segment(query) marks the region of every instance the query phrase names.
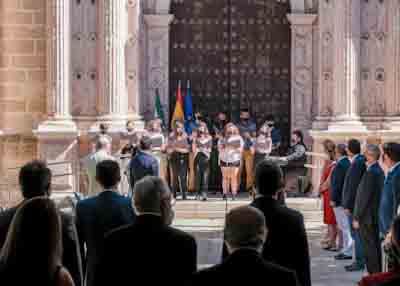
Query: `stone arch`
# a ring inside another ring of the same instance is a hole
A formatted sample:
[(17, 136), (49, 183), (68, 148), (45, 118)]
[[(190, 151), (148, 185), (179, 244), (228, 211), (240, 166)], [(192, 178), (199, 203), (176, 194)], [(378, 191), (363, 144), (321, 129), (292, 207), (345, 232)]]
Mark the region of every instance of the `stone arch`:
[[(170, 10), (171, 0), (149, 0), (145, 2), (147, 6), (145, 10), (154, 14), (168, 14)], [(293, 13), (304, 13), (306, 6), (306, 4), (308, 4), (313, 1), (311, 0), (290, 0), (291, 8)]]

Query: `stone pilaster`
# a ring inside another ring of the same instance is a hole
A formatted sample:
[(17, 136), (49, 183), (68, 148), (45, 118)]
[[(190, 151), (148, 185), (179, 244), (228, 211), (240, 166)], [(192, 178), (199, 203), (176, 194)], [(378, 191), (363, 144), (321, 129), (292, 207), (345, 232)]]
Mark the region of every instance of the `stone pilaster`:
[(71, 54), (70, 47), (70, 1), (56, 0), (49, 0), (47, 3), (47, 29), (48, 33), (47, 44), (47, 108), (48, 120), (40, 124), (37, 130), (40, 133), (50, 133), (54, 132), (59, 133), (77, 133), (76, 127), (70, 116), (71, 96), (70, 61)]
[(365, 130), (360, 120), (359, 113), (359, 104), (361, 84), (360, 79), (361, 64), (360, 64), (361, 19), (360, 0), (344, 0), (342, 1), (334, 1), (335, 8), (334, 29), (334, 41), (335, 45), (334, 56), (334, 68), (333, 72), (334, 84), (333, 117), (329, 129), (333, 131), (335, 130), (342, 131), (346, 130), (350, 131)]
[(291, 123), (292, 129), (310, 130), (312, 126), (313, 85), (313, 24), (317, 16), (312, 14), (288, 14), (288, 18), (291, 24), (292, 37), (291, 74), (291, 100), (292, 104), (291, 117), (292, 122)]
[(71, 55), (70, 44), (70, 6), (71, 2), (62, 0), (49, 0), (47, 3), (47, 26), (48, 30), (47, 49), (47, 81), (48, 85), (47, 96), (48, 103), (47, 107), (48, 119), (39, 125), (37, 129), (34, 133), (38, 139), (38, 157), (50, 162), (69, 160), (62, 165), (53, 165), (58, 171), (51, 167), (55, 176), (53, 187), (54, 191), (64, 193), (73, 191), (74, 176), (70, 175), (56, 177), (62, 173), (67, 174), (72, 173), (74, 162), (78, 160), (76, 143), (79, 133), (74, 122), (72, 121), (70, 113), (71, 103), (71, 77), (70, 61)]
[(164, 14), (162, 15), (145, 15), (144, 17), (147, 28), (147, 48), (148, 52), (147, 57), (147, 78), (146, 89), (147, 107), (154, 115), (154, 98), (157, 87), (158, 88), (162, 104), (164, 108), (166, 118), (168, 118), (169, 110), (168, 101), (169, 103), (169, 34), (170, 24), (174, 16), (169, 14)]
[(125, 51), (127, 39), (127, 4), (125, 0), (120, 0), (116, 1), (110, 0), (100, 0), (98, 3), (98, 30), (99, 36), (98, 59), (99, 81), (98, 108), (100, 112), (98, 120), (101, 122), (106, 122), (110, 124), (111, 130), (119, 130), (124, 127), (128, 113), (128, 100), (126, 74), (125, 55)]
[(385, 82), (385, 109), (386, 113), (385, 120), (385, 128), (395, 131), (400, 131), (400, 3), (397, 1), (389, 1), (388, 16), (387, 15), (388, 27), (388, 44), (386, 52), (387, 53), (386, 60), (387, 79)]
[(143, 24), (143, 14), (142, 16), (143, 4), (141, 1), (132, 0), (128, 0), (128, 40), (126, 49), (127, 53), (126, 55), (128, 84), (128, 118), (136, 121), (140, 119), (140, 115), (142, 111), (141, 105), (142, 95), (141, 90), (142, 84), (140, 78), (141, 71), (140, 70), (142, 61), (141, 52), (141, 44), (143, 41), (142, 36)]

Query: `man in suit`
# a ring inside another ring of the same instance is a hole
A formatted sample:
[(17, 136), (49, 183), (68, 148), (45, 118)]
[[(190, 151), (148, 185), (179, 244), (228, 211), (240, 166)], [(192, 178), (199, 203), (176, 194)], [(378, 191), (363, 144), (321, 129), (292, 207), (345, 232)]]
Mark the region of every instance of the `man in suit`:
[(383, 147), (383, 161), (385, 165), (389, 170), (384, 183), (384, 187), (381, 199), (379, 211), (379, 225), (381, 236), (385, 237), (389, 231), (391, 225), (395, 216), (400, 203), (400, 144), (396, 143), (385, 143)]
[[(20, 190), (25, 201), (36, 197), (40, 197), (44, 196), (49, 197), (51, 196), (51, 180), (52, 176), (51, 171), (47, 166), (45, 162), (35, 160), (23, 166), (20, 171), (19, 178)], [(76, 229), (72, 218), (70, 215), (60, 211), (62, 226), (62, 246), (63, 244), (62, 262), (63, 266), (68, 270), (72, 277), (76, 286), (82, 286), (82, 266), (78, 240)], [(16, 212), (23, 202), (18, 205), (5, 211), (0, 213), (0, 250), (5, 242), (9, 227)]]
[[(134, 220), (134, 213), (130, 199), (122, 196), (118, 194), (117, 189), (121, 179), (120, 168), (117, 162), (112, 160), (104, 160), (97, 165), (96, 176), (98, 182), (104, 190), (96, 196), (78, 202), (76, 209), (76, 223), (82, 254), (82, 259), (84, 262), (87, 285), (91, 286), (95, 285), (93, 281), (94, 275), (94, 271), (96, 264), (100, 258), (103, 250), (104, 235), (108, 232), (120, 226), (132, 223)], [(86, 248), (86, 254), (84, 251)]]
[(174, 215), (173, 206), (175, 201), (167, 185), (161, 178), (148, 176), (136, 183), (134, 193), (134, 208), (137, 216), (133, 224), (114, 230), (105, 237), (104, 255), (101, 260), (96, 271), (96, 286), (126, 285), (127, 274), (132, 280), (134, 285), (155, 285), (170, 284), (179, 285), (197, 270), (197, 248), (195, 240), (192, 236), (170, 226), (173, 221)]
[(349, 221), (347, 216), (342, 205), (342, 200), (343, 190), (346, 174), (350, 166), (350, 161), (347, 157), (346, 144), (338, 144), (335, 150), (335, 154), (337, 162), (335, 167), (332, 172), (331, 179), (331, 206), (333, 207), (338, 227), (342, 235), (343, 247), (340, 253), (334, 257), (339, 260), (352, 259), (352, 250), (353, 244), (349, 225)]
[(380, 150), (377, 145), (368, 145), (366, 151), (365, 155), (367, 162), (367, 169), (363, 176), (358, 188), (354, 211), (353, 212), (353, 225), (354, 229), (358, 230), (360, 234), (364, 252), (368, 274), (377, 273), (382, 271), (381, 246), (379, 236), (379, 210), (380, 198), (382, 191), (385, 177), (382, 169), (379, 164)]
[(361, 239), (359, 231), (353, 228), (353, 213), (358, 187), (365, 172), (366, 168), (366, 162), (365, 157), (361, 154), (361, 143), (355, 139), (348, 140), (347, 153), (351, 160), (351, 164), (347, 172), (343, 189), (343, 194), (342, 204), (349, 221), (349, 230), (352, 237), (355, 256), (354, 261), (352, 264), (345, 266), (346, 271), (360, 271), (364, 269), (365, 265), (364, 253)]
[(89, 155), (83, 159), (83, 167), (85, 171), (85, 178), (84, 182), (86, 186), (85, 189), (87, 196), (93, 196), (101, 192), (101, 186), (97, 183), (96, 176), (96, 168), (97, 164), (105, 160), (116, 160), (111, 155), (111, 142), (108, 136), (99, 135), (97, 139), (96, 144), (96, 152)]
[(131, 183), (132, 189), (136, 182), (137, 182), (146, 176), (159, 176), (159, 164), (157, 159), (151, 152), (152, 142), (150, 136), (143, 136), (140, 140), (139, 149), (134, 157), (132, 158), (129, 166)]
[(234, 209), (229, 212), (226, 217), (224, 233), (225, 243), (230, 254), (228, 258), (221, 264), (199, 272), (190, 279), (188, 285), (196, 286), (213, 285), (241, 285), (257, 285), (263, 282), (268, 282), (269, 285), (275, 285), (296, 286), (298, 284), (295, 272), (277, 265), (270, 262), (264, 261), (261, 255), (268, 231), (266, 226), (265, 217), (261, 211), (251, 206), (243, 206)]
[(251, 205), (261, 211), (265, 216), (267, 228), (269, 232), (262, 255), (265, 260), (279, 265), (295, 271), (301, 286), (311, 286), (310, 269), (310, 262), (308, 242), (303, 217), (301, 213), (280, 204), (277, 200), (277, 192), (284, 187), (282, 170), (275, 164), (267, 161), (263, 161), (257, 166), (255, 175), (256, 197)]

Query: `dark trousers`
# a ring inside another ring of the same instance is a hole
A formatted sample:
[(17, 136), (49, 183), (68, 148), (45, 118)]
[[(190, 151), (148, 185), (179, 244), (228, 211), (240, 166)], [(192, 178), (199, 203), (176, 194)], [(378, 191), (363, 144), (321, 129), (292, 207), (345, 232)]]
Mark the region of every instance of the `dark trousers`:
[(366, 265), (368, 273), (372, 274), (374, 273), (378, 273), (382, 271), (382, 260), (381, 245), (379, 237), (379, 228), (378, 224), (374, 225), (364, 224), (360, 224), (360, 228), (359, 230), (363, 247)]
[(258, 164), (265, 160), (266, 160), (266, 156), (268, 155), (265, 154), (256, 152), (254, 156), (254, 160), (253, 163), (254, 163), (253, 168), (253, 172), (255, 175), (256, 168)]
[(195, 187), (198, 195), (204, 197), (208, 196), (207, 195), (208, 184), (209, 178), (209, 172), (210, 168), (209, 159), (206, 155), (202, 153), (198, 153), (195, 158), (194, 164), (195, 172)]
[(172, 186), (175, 198), (178, 191), (179, 189), (182, 194), (182, 199), (186, 199), (187, 190), (188, 188), (187, 181), (188, 169), (188, 165), (189, 161), (188, 154), (174, 152), (171, 156), (170, 159), (170, 163), (172, 174)]

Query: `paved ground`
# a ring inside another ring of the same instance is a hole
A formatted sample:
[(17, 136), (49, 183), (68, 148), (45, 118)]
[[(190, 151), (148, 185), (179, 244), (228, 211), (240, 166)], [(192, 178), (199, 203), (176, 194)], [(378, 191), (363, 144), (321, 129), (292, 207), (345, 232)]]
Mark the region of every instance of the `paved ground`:
[[(323, 236), (325, 229), (322, 223), (322, 214), (317, 200), (313, 199), (289, 199), (289, 205), (301, 211), (305, 218), (309, 238), (312, 261), (311, 269), (312, 273), (313, 286), (354, 286), (363, 273), (345, 273), (344, 266), (350, 262), (336, 262), (333, 258), (333, 253), (321, 250), (320, 241)], [(177, 204), (177, 215), (176, 226), (190, 232), (196, 236), (198, 242), (199, 264), (203, 267), (210, 264), (218, 263), (220, 256), (222, 241), (222, 236), (221, 232), (223, 224), (223, 217), (226, 207), (223, 202), (217, 200), (203, 204), (192, 202), (185, 202)], [(248, 200), (242, 200), (230, 203), (230, 207), (247, 204)]]

